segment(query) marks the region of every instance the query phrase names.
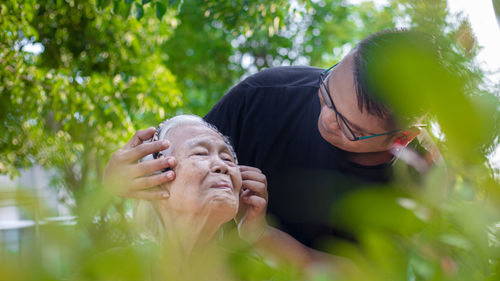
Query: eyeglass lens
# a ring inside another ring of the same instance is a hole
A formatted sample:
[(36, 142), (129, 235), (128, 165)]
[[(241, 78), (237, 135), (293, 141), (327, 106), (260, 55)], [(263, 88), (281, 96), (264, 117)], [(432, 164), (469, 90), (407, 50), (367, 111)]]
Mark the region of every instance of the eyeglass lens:
[(324, 101), (328, 107), (333, 109), (336, 115), (336, 117), (337, 123), (344, 135), (350, 140), (356, 140), (356, 136), (353, 133), (348, 127), (347, 123), (344, 118), (340, 115), (335, 107), (332, 103), (331, 98), (328, 93), (328, 91), (326, 88), (326, 84), (323, 76), (324, 75), (320, 76), (320, 91)]
[(356, 140), (356, 136), (354, 134), (349, 128), (346, 121), (345, 120), (337, 111), (336, 114), (337, 123), (343, 133), (348, 139), (352, 141)]

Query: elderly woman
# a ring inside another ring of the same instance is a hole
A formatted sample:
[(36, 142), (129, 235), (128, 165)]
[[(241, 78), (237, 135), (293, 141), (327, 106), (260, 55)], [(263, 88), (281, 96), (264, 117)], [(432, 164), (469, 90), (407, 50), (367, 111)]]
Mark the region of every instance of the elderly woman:
[(145, 162), (155, 159), (166, 159), (171, 155), (178, 161), (175, 169), (176, 177), (174, 181), (162, 184), (155, 189), (163, 190), (163, 200), (138, 200), (135, 209), (135, 216), (137, 223), (143, 227), (145, 233), (150, 239), (160, 242), (169, 242), (181, 238), (182, 247), (188, 253), (199, 246), (204, 245), (212, 241), (221, 225), (233, 219), (237, 213), (239, 202), (239, 196), (242, 183), (241, 175), (233, 148), (228, 141), (214, 128), (197, 116), (185, 115), (180, 115), (162, 122), (156, 132), (153, 140), (169, 139), (171, 144), (169, 148), (158, 153), (146, 156), (141, 162)]
[(178, 270), (185, 265), (192, 269), (192, 262), (211, 260), (208, 256), (213, 255), (216, 248), (217, 233), (223, 224), (235, 218), (239, 210), (240, 198), (243, 203), (240, 224), (249, 238), (254, 230), (262, 234), (266, 226), (264, 216), (267, 203), (267, 189), (241, 191), (242, 183), (240, 168), (237, 164), (236, 154), (228, 140), (213, 127), (197, 116), (187, 115), (180, 115), (167, 120), (160, 124), (154, 135), (152, 141), (168, 139), (170, 143), (168, 149), (144, 157), (140, 162), (146, 170), (149, 162), (156, 159), (168, 161), (173, 156), (176, 160), (175, 171), (176, 179), (160, 185), (154, 188), (163, 192), (162, 198), (154, 200), (137, 200), (134, 209), (135, 222), (144, 236), (167, 249), (169, 268)]
[[(145, 151), (156, 149), (155, 145), (163, 145), (165, 149), (158, 153), (150, 154), (145, 157), (137, 164), (142, 172), (157, 174), (153, 176), (134, 178), (138, 186), (153, 185), (144, 182), (145, 178), (149, 180), (159, 180), (164, 182), (147, 190), (141, 189), (136, 191), (151, 194), (150, 200), (138, 200), (135, 206), (134, 213), (137, 225), (147, 238), (166, 248), (168, 262), (164, 263), (169, 269), (193, 268), (193, 262), (205, 263), (216, 259), (210, 259), (216, 248), (217, 233), (223, 224), (233, 219), (237, 221), (239, 234), (242, 239), (253, 245), (256, 250), (274, 261), (290, 263), (302, 269), (321, 263), (332, 263), (331, 257), (306, 247), (284, 232), (267, 225), (265, 215), (267, 204), (267, 186), (266, 177), (256, 168), (245, 166), (238, 166), (235, 152), (228, 140), (215, 128), (196, 115), (180, 115), (167, 120), (159, 126), (151, 140), (145, 141), (141, 136), (148, 135), (141, 131), (124, 148), (112, 156), (132, 159)], [(165, 170), (158, 172), (154, 172), (155, 161), (165, 162)], [(122, 173), (124, 178), (131, 178), (126, 168)], [(168, 182), (159, 177), (174, 176)], [(108, 163), (107, 170), (114, 169)], [(114, 178), (119, 184), (121, 179)], [(141, 147), (142, 151), (137, 151), (137, 147)]]

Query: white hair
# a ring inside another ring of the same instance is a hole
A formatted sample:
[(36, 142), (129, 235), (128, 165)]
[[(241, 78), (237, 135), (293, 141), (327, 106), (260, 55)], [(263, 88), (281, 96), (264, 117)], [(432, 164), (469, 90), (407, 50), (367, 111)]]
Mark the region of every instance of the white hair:
[[(142, 238), (154, 241), (159, 243), (164, 237), (164, 226), (160, 215), (151, 201), (138, 199), (134, 204), (134, 209), (133, 214), (134, 220), (134, 224), (138, 229)], [(198, 116), (194, 115), (178, 115), (162, 122), (157, 128), (153, 137), (145, 142), (150, 142), (164, 139), (168, 139), (168, 137), (174, 128), (182, 126), (196, 125), (208, 128), (219, 134), (228, 147), (234, 158), (237, 164), (236, 154), (232, 145), (228, 138), (218, 131), (216, 127), (208, 123)], [(171, 144), (169, 148), (163, 151), (148, 155), (140, 160), (142, 162), (164, 157), (171, 155), (174, 145)], [(152, 173), (157, 174), (166, 171), (165, 170)]]
[[(159, 124), (153, 137), (145, 142), (157, 141), (158, 140), (167, 139), (172, 130), (180, 126), (197, 125), (203, 126), (212, 130), (220, 136), (224, 141), (228, 147), (234, 158), (237, 163), (237, 158), (233, 146), (230, 141), (228, 137), (224, 136), (215, 126), (207, 122), (200, 117), (195, 115), (189, 115), (179, 115), (168, 119)], [(151, 154), (148, 155), (141, 159), (141, 162), (145, 161), (149, 161), (155, 159), (168, 156), (172, 154), (173, 144), (169, 148), (163, 151)]]

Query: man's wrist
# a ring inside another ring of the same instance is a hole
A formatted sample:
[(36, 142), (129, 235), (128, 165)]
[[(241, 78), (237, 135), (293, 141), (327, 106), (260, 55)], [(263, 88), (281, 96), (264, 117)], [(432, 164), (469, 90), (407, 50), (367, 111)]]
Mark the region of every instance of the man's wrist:
[(241, 228), (239, 229), (240, 235), (241, 238), (246, 242), (252, 245), (257, 243), (263, 239), (268, 233), (270, 229), (271, 228), (265, 222), (264, 225), (258, 229), (254, 231), (248, 232), (243, 231)]

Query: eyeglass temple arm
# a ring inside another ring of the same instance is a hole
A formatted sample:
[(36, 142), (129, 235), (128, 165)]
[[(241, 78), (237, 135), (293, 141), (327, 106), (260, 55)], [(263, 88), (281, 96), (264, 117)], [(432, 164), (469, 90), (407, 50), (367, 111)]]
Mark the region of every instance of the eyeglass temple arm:
[(400, 129), (396, 130), (380, 134), (376, 134), (367, 136), (361, 136), (357, 138), (360, 140), (361, 140), (375, 137), (387, 135), (392, 134), (401, 130), (398, 130)]
[(333, 68), (339, 64), (337, 63), (335, 64), (329, 68), (321, 72), (323, 73), (321, 74), (325, 74)]

